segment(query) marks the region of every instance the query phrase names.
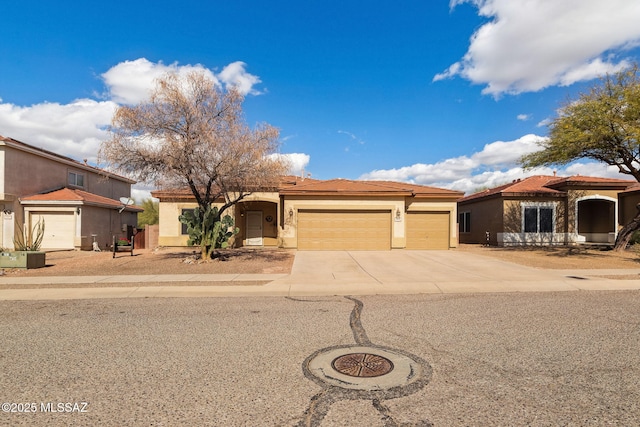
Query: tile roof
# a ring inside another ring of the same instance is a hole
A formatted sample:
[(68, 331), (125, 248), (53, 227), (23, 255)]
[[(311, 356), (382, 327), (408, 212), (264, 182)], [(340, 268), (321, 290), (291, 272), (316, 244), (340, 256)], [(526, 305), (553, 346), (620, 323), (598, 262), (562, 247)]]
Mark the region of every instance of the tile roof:
[[(171, 188), (159, 189), (151, 191), (152, 197), (162, 199), (164, 198), (178, 200), (193, 200), (194, 198), (193, 194), (190, 188), (186, 187), (180, 188)], [(294, 176), (283, 176), (277, 186), (279, 190), (298, 185), (318, 182), (318, 180), (306, 177)], [(214, 183), (214, 188), (212, 188), (212, 192), (214, 193), (218, 191), (218, 186), (217, 188)], [(255, 190), (258, 191), (274, 191), (272, 187), (264, 190)]]
[[(21, 203), (34, 205), (40, 203), (49, 205), (57, 203), (62, 203), (82, 205), (90, 205), (117, 209), (122, 207), (122, 202), (78, 189), (65, 188), (54, 190), (54, 191), (32, 195), (20, 198)], [(129, 211), (142, 212), (143, 209), (132, 204), (125, 209)]]
[(561, 196), (566, 193), (559, 189), (575, 185), (586, 185), (606, 188), (613, 187), (623, 189), (633, 185), (635, 181), (607, 178), (582, 176), (578, 175), (567, 177), (538, 175), (516, 180), (510, 183), (489, 189), (463, 197), (459, 202), (465, 202), (494, 196), (517, 195), (538, 195)]
[[(421, 198), (459, 198), (463, 196), (463, 192), (414, 184), (389, 181), (364, 181), (341, 179), (321, 180), (291, 176), (284, 176), (281, 181), (278, 192), (283, 195), (298, 195), (365, 196), (411, 196)], [(167, 198), (182, 200), (193, 200), (193, 196), (190, 190), (186, 188), (176, 189), (155, 190), (151, 192), (152, 196), (158, 198)]]
[(635, 180), (629, 180), (610, 178), (595, 177), (579, 175), (575, 175), (573, 176), (557, 178), (556, 180), (551, 181), (546, 185), (549, 187), (557, 187), (577, 185), (582, 185), (604, 187), (611, 187), (626, 188), (637, 183)]
[(464, 194), (461, 192), (407, 183), (387, 181), (364, 181), (341, 179), (333, 179), (331, 180), (310, 182), (296, 185), (281, 189), (280, 193), (284, 195), (322, 195), (367, 196), (402, 196), (459, 198)]

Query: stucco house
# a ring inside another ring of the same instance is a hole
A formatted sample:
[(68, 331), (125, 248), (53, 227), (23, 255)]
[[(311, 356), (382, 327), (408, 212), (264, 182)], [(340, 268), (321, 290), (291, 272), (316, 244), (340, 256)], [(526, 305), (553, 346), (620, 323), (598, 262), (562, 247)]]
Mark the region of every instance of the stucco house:
[(42, 218), (45, 223), (42, 250), (75, 249), (91, 250), (95, 241), (102, 249), (111, 244), (113, 235), (125, 237), (131, 236), (133, 227), (137, 225), (137, 214), (141, 209), (134, 206), (123, 207), (120, 197), (130, 197), (133, 181), (49, 151), (32, 146), (8, 137), (0, 136), (0, 218), (2, 222), (0, 241), (2, 247), (12, 249), (17, 224), (30, 228)]
[[(458, 246), (456, 202), (464, 193), (455, 191), (413, 184), (383, 181), (358, 181), (342, 179), (324, 180), (295, 177), (283, 177), (277, 191), (255, 192), (226, 212), (233, 217), (240, 230), (233, 243), (237, 247), (243, 246), (296, 248), (302, 250), (385, 250), (405, 248), (410, 249), (446, 249)], [(185, 227), (178, 221), (178, 216), (186, 210), (198, 206), (189, 190), (159, 190), (152, 192), (152, 196), (159, 199), (159, 246), (186, 246), (187, 238)]]
[(636, 181), (582, 176), (559, 177), (538, 175), (514, 181), (504, 185), (466, 196), (458, 201), (458, 211), (459, 237), (461, 243), (487, 243), (487, 232), (489, 239), (489, 244), (502, 246), (534, 244), (549, 245), (583, 243), (614, 244), (619, 228), (626, 223), (620, 214), (619, 195), (636, 184)]

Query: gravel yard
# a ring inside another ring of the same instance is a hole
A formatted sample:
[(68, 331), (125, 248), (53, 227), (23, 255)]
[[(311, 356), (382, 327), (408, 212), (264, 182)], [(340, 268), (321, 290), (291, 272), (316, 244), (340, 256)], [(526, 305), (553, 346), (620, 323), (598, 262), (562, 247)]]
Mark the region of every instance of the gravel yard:
[[(13, 269), (4, 271), (4, 274), (14, 276), (103, 276), (120, 275), (193, 274), (290, 273), (296, 251), (284, 249), (256, 249), (240, 248), (221, 251), (222, 256), (209, 262), (195, 262), (194, 250), (190, 249), (170, 248), (161, 248), (153, 250), (136, 250), (133, 257), (128, 253), (117, 253), (115, 260), (110, 252), (70, 251), (53, 252), (47, 253), (46, 268), (27, 270)], [(611, 250), (581, 249), (561, 247), (553, 248), (509, 248), (485, 247), (478, 245), (460, 245), (455, 251), (470, 252), (532, 267), (550, 269), (640, 269), (640, 256), (632, 249), (622, 252), (616, 252)], [(638, 274), (632, 273), (627, 278), (638, 278)]]
[(497, 258), (506, 261), (537, 268), (554, 269), (636, 269), (640, 268), (640, 255), (632, 248), (622, 252), (604, 249), (584, 249), (573, 247), (549, 247), (545, 248), (537, 247), (514, 248), (496, 247), (486, 247), (479, 245), (462, 244), (455, 250), (472, 252), (483, 255)]
[(25, 270), (19, 269), (5, 270), (5, 274), (16, 276), (92, 276), (176, 274), (210, 274), (253, 273), (265, 274), (278, 273), (289, 273), (294, 259), (294, 252), (290, 250), (276, 249), (253, 249), (241, 248), (221, 251), (222, 256), (209, 262), (200, 262), (195, 260), (194, 251), (190, 249), (168, 248), (160, 248), (155, 250), (135, 250), (133, 256), (126, 252), (117, 253), (114, 259), (111, 252), (71, 251), (49, 252), (46, 256), (46, 268)]

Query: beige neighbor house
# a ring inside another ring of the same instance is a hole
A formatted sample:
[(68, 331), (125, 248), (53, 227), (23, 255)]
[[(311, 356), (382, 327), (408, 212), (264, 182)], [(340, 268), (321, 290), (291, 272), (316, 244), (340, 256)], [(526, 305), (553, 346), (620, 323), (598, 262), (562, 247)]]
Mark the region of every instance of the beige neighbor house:
[[(385, 250), (405, 248), (410, 249), (446, 249), (457, 246), (458, 240), (456, 222), (456, 201), (463, 196), (461, 192), (405, 183), (381, 181), (358, 181), (338, 179), (324, 181), (307, 178), (283, 177), (278, 191), (255, 192), (228, 211), (240, 230), (233, 243), (237, 247), (243, 246), (296, 248), (302, 250)], [(188, 238), (185, 227), (178, 221), (178, 216), (186, 210), (196, 207), (195, 199), (188, 190), (159, 190), (151, 193), (159, 200), (159, 246), (185, 246)]]
[(134, 206), (124, 207), (119, 198), (131, 196), (131, 186), (135, 181), (113, 174), (63, 156), (21, 142), (11, 138), (0, 136), (0, 198), (1, 218), (0, 243), (3, 248), (12, 249), (14, 236), (18, 225), (31, 228), (42, 218), (46, 224), (41, 250), (76, 249), (91, 250), (95, 241), (103, 249), (112, 243), (112, 236), (130, 237), (137, 222), (137, 214), (141, 209)]
[(640, 184), (636, 183), (634, 185), (619, 193), (619, 215), (620, 223), (625, 225), (632, 221), (640, 208)]
[(459, 238), (461, 243), (487, 243), (487, 232), (489, 239), (488, 244), (501, 246), (533, 244), (537, 245), (594, 244), (613, 244), (620, 227), (626, 223), (620, 214), (619, 195), (634, 185), (637, 181), (581, 176), (560, 177), (552, 176), (532, 176), (464, 197), (458, 201)]

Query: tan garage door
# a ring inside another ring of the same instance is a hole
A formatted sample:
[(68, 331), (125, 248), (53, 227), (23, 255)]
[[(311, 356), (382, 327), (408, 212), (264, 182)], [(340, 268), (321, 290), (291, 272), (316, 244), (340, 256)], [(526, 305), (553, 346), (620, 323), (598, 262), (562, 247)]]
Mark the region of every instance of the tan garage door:
[(449, 228), (450, 220), (449, 212), (408, 212), (406, 216), (407, 220), (407, 233), (406, 248), (419, 250), (426, 249), (436, 250), (445, 249), (449, 249), (449, 236), (450, 232)]
[(389, 250), (391, 246), (391, 211), (356, 211), (330, 210), (299, 210), (298, 215), (298, 249), (311, 250)]
[(44, 219), (45, 223), (44, 235), (41, 247), (43, 249), (74, 249), (75, 223), (74, 212), (31, 212), (32, 228), (40, 218)]

